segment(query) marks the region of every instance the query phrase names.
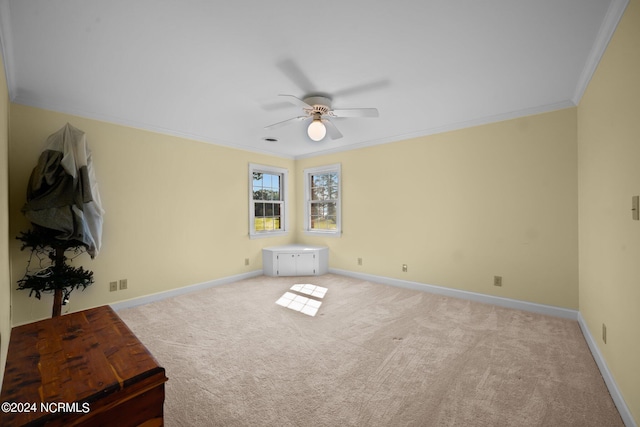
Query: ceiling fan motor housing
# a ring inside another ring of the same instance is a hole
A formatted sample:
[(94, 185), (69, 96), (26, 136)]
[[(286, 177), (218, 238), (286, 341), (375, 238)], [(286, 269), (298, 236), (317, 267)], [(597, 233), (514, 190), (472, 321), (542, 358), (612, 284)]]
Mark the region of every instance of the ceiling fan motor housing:
[(329, 113), (331, 109), (331, 99), (321, 96), (308, 96), (303, 101), (307, 104), (313, 108), (308, 112), (313, 115), (318, 115), (323, 116)]

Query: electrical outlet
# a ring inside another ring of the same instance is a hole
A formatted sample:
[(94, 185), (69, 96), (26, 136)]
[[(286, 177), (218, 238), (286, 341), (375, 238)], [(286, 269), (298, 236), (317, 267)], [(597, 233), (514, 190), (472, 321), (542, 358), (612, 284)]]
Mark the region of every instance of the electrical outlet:
[(127, 279), (120, 279), (119, 284), (119, 288), (120, 290), (124, 290), (128, 288), (128, 283)]
[(245, 266), (249, 266), (250, 265), (250, 261), (249, 258), (245, 258)]
[(112, 292), (117, 291), (118, 287), (118, 283), (115, 281), (113, 281), (109, 283), (109, 288), (110, 292)]
[(602, 327), (602, 339), (605, 344), (607, 343), (607, 331), (606, 326), (603, 322)]
[(502, 287), (502, 276), (494, 276), (494, 286)]
[(402, 271), (404, 272), (408, 272), (408, 268), (407, 264), (403, 264), (402, 267)]
[(357, 258), (357, 265), (361, 265), (359, 266), (363, 265), (363, 261), (362, 258)]

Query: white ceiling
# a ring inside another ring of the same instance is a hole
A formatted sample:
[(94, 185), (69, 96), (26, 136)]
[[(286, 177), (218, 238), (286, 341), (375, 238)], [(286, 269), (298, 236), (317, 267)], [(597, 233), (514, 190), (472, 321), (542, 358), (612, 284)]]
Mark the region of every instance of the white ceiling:
[[(627, 4), (627, 0), (398, 0), (394, 1), (348, 0), (301, 1), (275, 0), (215, 1), (191, 0), (0, 0), (0, 35), (11, 100), (15, 102), (224, 145), (296, 158), (387, 142), (576, 105), (579, 100)], [(330, 94), (335, 108), (377, 107), (381, 117), (340, 119), (333, 121), (345, 137), (313, 143), (306, 135), (303, 123), (265, 132), (264, 126), (300, 115), (300, 109), (278, 98), (279, 93), (300, 97), (313, 92)], [(277, 142), (263, 141), (264, 136), (278, 138)]]

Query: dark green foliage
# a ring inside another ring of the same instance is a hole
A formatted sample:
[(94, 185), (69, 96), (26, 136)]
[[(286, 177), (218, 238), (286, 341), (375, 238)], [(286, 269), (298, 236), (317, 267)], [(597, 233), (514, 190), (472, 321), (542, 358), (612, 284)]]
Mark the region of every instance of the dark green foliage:
[(41, 299), (41, 293), (53, 292), (57, 289), (62, 289), (64, 293), (64, 298), (67, 299), (73, 289), (79, 289), (81, 286), (83, 290), (94, 282), (93, 277), (93, 272), (85, 270), (81, 267), (73, 267), (65, 264), (60, 267), (49, 267), (34, 274), (26, 274), (22, 279), (18, 280), (18, 289), (23, 290), (30, 289), (29, 297), (34, 294), (37, 299)]
[[(55, 237), (53, 231), (41, 227), (37, 227), (22, 233), (16, 238), (22, 242), (21, 250), (30, 249), (31, 253), (24, 277), (17, 282), (20, 290), (30, 290), (29, 296), (35, 295), (39, 300), (42, 293), (52, 293), (58, 290), (62, 290), (65, 302), (73, 290), (81, 288), (83, 290), (94, 282), (93, 273), (80, 267), (73, 267), (64, 262), (70, 258), (65, 257), (65, 252), (72, 252), (74, 258), (87, 250), (85, 245), (79, 241), (71, 240), (62, 240)], [(38, 263), (37, 267), (32, 265), (33, 261)]]

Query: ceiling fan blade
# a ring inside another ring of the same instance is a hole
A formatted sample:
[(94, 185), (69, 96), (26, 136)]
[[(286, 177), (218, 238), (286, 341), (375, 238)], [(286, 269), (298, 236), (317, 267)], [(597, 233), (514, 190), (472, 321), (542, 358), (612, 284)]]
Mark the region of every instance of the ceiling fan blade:
[(334, 116), (337, 117), (379, 117), (378, 109), (374, 108), (355, 108), (351, 109), (336, 109), (332, 110)]
[(275, 65), (295, 84), (300, 88), (302, 92), (306, 93), (315, 92), (315, 88), (313, 84), (298, 65), (291, 59), (284, 59)]
[(270, 130), (285, 126), (308, 118), (308, 116), (300, 116), (289, 119), (263, 127), (266, 130)]
[(390, 80), (386, 79), (380, 79), (382, 80), (373, 81), (334, 91), (332, 91), (332, 95), (336, 98), (341, 97), (348, 96), (365, 92), (384, 88), (390, 85)]
[(325, 125), (327, 132), (331, 139), (337, 139), (342, 138), (343, 135), (341, 133), (337, 128), (330, 120), (326, 119), (322, 119), (322, 123)]
[(278, 96), (286, 98), (289, 102), (303, 109), (313, 109), (313, 107), (302, 100), (292, 95), (281, 94)]

